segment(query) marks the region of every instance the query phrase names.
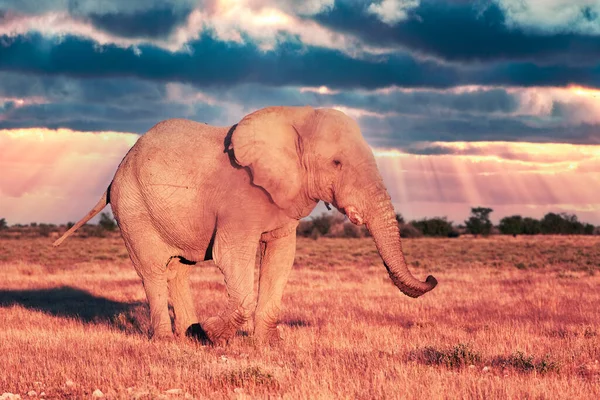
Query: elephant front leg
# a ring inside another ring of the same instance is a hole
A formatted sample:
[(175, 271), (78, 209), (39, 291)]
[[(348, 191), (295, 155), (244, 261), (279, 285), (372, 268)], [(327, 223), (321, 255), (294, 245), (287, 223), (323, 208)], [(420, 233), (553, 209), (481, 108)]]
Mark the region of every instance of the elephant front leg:
[(255, 316), (255, 326), (254, 335), (257, 341), (270, 343), (280, 341), (281, 337), (277, 328), (283, 290), (288, 280), (294, 260), (296, 248), (296, 237), (295, 230), (287, 236), (266, 242), (261, 242), (261, 259), (258, 300)]
[(215, 263), (224, 275), (228, 296), (226, 307), (216, 316), (210, 318), (203, 323), (203, 328), (211, 342), (216, 344), (228, 341), (249, 318), (254, 300), (254, 274), (258, 237), (249, 239), (249, 237), (226, 237), (217, 232), (213, 253)]

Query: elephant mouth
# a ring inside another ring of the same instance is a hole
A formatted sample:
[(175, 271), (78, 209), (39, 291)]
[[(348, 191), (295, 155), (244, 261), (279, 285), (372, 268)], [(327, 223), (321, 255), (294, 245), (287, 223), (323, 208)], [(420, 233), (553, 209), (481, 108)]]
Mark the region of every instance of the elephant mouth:
[(365, 221), (361, 213), (359, 213), (357, 209), (353, 206), (348, 206), (343, 209), (343, 211), (348, 217), (352, 223), (358, 226), (363, 225)]

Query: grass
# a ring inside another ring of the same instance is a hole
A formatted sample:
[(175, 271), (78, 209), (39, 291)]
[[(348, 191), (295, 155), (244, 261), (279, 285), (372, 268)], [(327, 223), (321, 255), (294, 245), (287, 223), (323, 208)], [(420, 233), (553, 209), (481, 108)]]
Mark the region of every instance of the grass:
[[(0, 239), (0, 392), (18, 393), (25, 399), (31, 390), (48, 398), (90, 398), (97, 388), (109, 398), (293, 398), (512, 398), (559, 398), (600, 399), (600, 237), (509, 237), (403, 240), (411, 271), (421, 279), (432, 272), (441, 283), (436, 290), (416, 300), (402, 295), (391, 283), (371, 239), (299, 239), (296, 263), (284, 295), (281, 327), (286, 341), (274, 347), (254, 347), (250, 323), (225, 347), (202, 346), (189, 340), (158, 342), (148, 340), (148, 309), (140, 280), (130, 264), (120, 237), (111, 236), (104, 238), (73, 238), (57, 249), (50, 248), (51, 238)], [(226, 296), (221, 274), (211, 262), (197, 264), (191, 276), (199, 317), (203, 319), (217, 312)]]

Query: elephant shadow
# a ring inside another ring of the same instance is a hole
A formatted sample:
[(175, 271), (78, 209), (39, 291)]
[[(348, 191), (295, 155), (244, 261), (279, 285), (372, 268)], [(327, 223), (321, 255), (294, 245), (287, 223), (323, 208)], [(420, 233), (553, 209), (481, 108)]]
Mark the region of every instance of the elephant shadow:
[(125, 332), (139, 334), (148, 332), (149, 323), (147, 302), (121, 302), (94, 295), (84, 290), (68, 286), (53, 288), (18, 290), (0, 290), (0, 307), (22, 306), (28, 309), (41, 312), (51, 316), (75, 319), (90, 324), (104, 324)]

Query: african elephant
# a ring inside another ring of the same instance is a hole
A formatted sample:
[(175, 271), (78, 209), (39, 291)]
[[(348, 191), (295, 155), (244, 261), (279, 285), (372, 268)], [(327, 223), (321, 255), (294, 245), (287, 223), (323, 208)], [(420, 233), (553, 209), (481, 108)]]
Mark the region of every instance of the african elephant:
[(227, 341), (250, 316), (255, 300), (253, 286), (256, 254), (259, 247), (261, 255), (259, 285), (255, 311), (254, 335), (257, 340), (268, 341), (279, 338), (277, 324), (282, 294), (294, 260), (296, 244), (296, 229), (299, 219), (308, 216), (320, 200), (333, 205), (357, 225), (366, 224), (394, 284), (409, 297), (417, 297), (433, 289), (438, 281), (431, 275), (423, 283), (412, 276), (405, 262), (393, 206), (378, 170), (375, 159), (356, 122), (340, 111), (307, 107), (269, 107), (249, 114), (233, 127), (215, 127), (183, 119), (166, 120), (157, 124), (138, 140), (122, 161), (109, 187), (95, 207), (80, 221), (55, 242), (56, 246), (110, 203), (132, 261), (142, 281), (149, 302), (153, 335), (161, 337), (174, 335), (167, 305), (170, 298), (175, 314), (175, 331), (181, 336), (198, 324), (188, 280), (191, 263), (212, 258), (223, 274), (229, 298), (219, 315), (206, 320), (202, 325), (211, 342)]

